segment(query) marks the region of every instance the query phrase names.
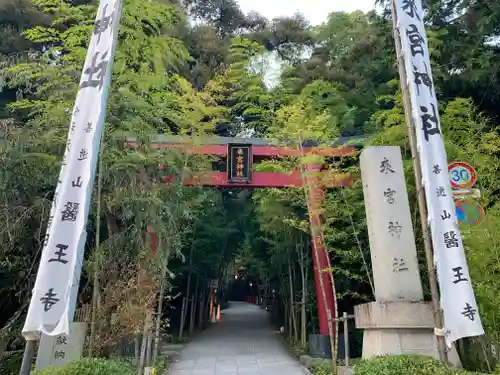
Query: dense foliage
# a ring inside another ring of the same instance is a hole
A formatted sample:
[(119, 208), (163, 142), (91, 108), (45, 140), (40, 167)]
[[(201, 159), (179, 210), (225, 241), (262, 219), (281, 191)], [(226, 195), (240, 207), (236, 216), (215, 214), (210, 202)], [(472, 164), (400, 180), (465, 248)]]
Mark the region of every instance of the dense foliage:
[[(416, 196), (389, 13), (331, 13), (324, 24), (312, 26), (302, 15), (269, 20), (256, 13), (244, 15), (235, 0), (125, 0), (110, 91), (102, 150), (101, 195), (95, 193), (89, 222), (85, 264), (78, 306), (84, 316), (89, 310), (93, 287), (100, 292), (96, 344), (101, 354), (109, 354), (118, 341), (141, 333), (152, 308), (161, 310), (161, 330), (182, 336), (182, 330), (202, 328), (190, 298), (205, 307), (209, 285), (216, 278), (226, 290), (237, 267), (243, 266), (257, 296), (267, 298), (275, 291), (275, 310), (293, 341), (306, 342), (307, 334), (318, 330), (308, 222), (307, 189), (217, 190), (183, 186), (182, 181), (193, 173), (224, 166), (216, 159), (149, 147), (149, 134), (190, 135), (196, 145), (205, 135), (234, 136), (256, 136), (273, 140), (285, 138), (298, 147), (306, 140), (328, 146), (343, 136), (363, 137), (365, 144), (402, 146), (410, 197)], [(19, 332), (32, 289), (78, 81), (94, 21), (96, 0), (10, 0), (0, 3), (0, 353), (20, 346)], [(433, 69), (449, 161), (468, 160), (477, 170), (486, 219), (477, 227), (462, 226), (470, 270), (489, 343), (500, 344), (500, 287), (497, 281), (500, 268), (500, 185), (497, 177), (500, 171), (500, 62), (498, 2), (487, 0), (483, 2), (426, 0), (427, 22)], [(322, 213), (326, 222), (322, 230), (329, 253), (339, 301), (339, 312), (352, 312), (353, 305), (372, 298), (370, 261), (361, 185), (358, 181), (351, 189), (328, 189)], [(256, 170), (291, 171), (305, 163), (302, 157), (262, 162), (254, 166)], [(356, 155), (327, 161), (330, 173), (349, 172), (359, 177)], [(410, 198), (419, 254), (422, 249), (416, 202)], [(137, 148), (124, 147), (124, 135), (132, 133), (137, 137)], [(152, 240), (146, 229), (158, 233), (157, 250), (151, 251)], [(166, 176), (175, 177), (171, 184), (158, 183)], [(413, 361), (405, 357), (397, 360), (410, 366)], [(422, 276), (426, 288), (425, 267), (422, 261)], [(100, 284), (94, 285), (94, 267)]]
[(133, 367), (129, 364), (125, 362), (116, 361), (93, 358), (91, 359), (84, 359), (79, 361), (75, 361), (65, 366), (58, 368), (48, 368), (42, 371), (38, 375), (111, 375), (132, 375), (136, 373)]
[(414, 356), (388, 356), (384, 357), (378, 357), (368, 360), (362, 361), (355, 365), (355, 373), (358, 375), (402, 375), (410, 373), (417, 375), (426, 375), (430, 374), (437, 375), (461, 375), (472, 374), (466, 371), (454, 369), (440, 362), (430, 358)]

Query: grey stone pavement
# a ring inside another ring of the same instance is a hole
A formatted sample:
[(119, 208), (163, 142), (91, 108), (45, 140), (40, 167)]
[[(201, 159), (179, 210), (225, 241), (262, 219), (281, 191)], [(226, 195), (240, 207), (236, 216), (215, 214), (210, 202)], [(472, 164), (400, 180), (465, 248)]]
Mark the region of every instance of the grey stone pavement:
[(307, 373), (297, 360), (290, 355), (282, 340), (269, 323), (269, 314), (255, 305), (237, 302), (231, 302), (229, 308), (221, 312), (221, 322), (212, 324), (210, 328), (201, 333), (183, 349), (177, 362), (171, 363), (167, 374), (172, 375), (306, 375)]

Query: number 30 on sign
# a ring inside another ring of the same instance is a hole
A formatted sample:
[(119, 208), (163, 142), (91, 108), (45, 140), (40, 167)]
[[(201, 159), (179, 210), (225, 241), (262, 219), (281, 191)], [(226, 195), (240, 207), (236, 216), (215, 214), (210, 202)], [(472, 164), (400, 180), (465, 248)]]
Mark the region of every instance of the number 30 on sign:
[(475, 170), (468, 164), (464, 162), (454, 162), (448, 165), (448, 172), (450, 181), (452, 188), (457, 189), (468, 189), (472, 187), (476, 182), (477, 178), (477, 174)]

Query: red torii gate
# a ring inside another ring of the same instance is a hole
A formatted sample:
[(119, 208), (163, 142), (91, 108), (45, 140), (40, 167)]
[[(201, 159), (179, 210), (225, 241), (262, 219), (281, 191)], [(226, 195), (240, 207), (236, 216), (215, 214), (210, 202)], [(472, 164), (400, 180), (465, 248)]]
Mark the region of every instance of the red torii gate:
[[(202, 145), (193, 145), (193, 141), (186, 137), (158, 135), (150, 140), (150, 147), (157, 149), (170, 149), (177, 148), (188, 153), (218, 156), (227, 160), (227, 172), (207, 172), (184, 180), (184, 185), (213, 186), (227, 188), (254, 188), (273, 187), (280, 188), (304, 186), (301, 174), (298, 170), (288, 173), (252, 172), (253, 162), (267, 159), (293, 157), (304, 155), (319, 155), (330, 158), (337, 158), (352, 155), (357, 151), (353, 141), (357, 143), (363, 137), (350, 137), (342, 138), (330, 147), (317, 147), (312, 141), (300, 148), (296, 146), (277, 146), (263, 139), (255, 138), (240, 138), (216, 137), (204, 139)], [(313, 248), (318, 255), (318, 260), (313, 256), (320, 335), (329, 335), (328, 318), (327, 309), (331, 311), (333, 319), (336, 319), (335, 312), (335, 297), (330, 276), (321, 270), (330, 269), (330, 262), (321, 233), (315, 229), (323, 225), (320, 210), (323, 204), (325, 187), (348, 187), (352, 185), (351, 174), (322, 172), (323, 165), (311, 164), (306, 167), (307, 171), (317, 173), (307, 173), (305, 178), (308, 191), (308, 204)], [(137, 147), (138, 143), (134, 137), (128, 137), (125, 146), (132, 147)], [(320, 277), (322, 281), (326, 297), (326, 307), (322, 294)], [(172, 178), (166, 177), (165, 182), (170, 183)], [(154, 238), (152, 246), (156, 246)]]

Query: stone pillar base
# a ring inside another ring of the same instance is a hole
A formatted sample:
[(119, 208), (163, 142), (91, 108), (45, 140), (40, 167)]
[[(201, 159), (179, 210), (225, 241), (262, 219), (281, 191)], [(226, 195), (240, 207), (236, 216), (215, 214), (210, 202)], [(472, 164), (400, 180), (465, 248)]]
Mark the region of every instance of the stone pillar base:
[(309, 352), (312, 358), (332, 359), (330, 340), (330, 335), (313, 334), (309, 334), (308, 340)]
[[(71, 322), (69, 325), (69, 335), (50, 336), (42, 334), (38, 350), (36, 361), (36, 370), (42, 370), (48, 366), (59, 367), (63, 366), (73, 361), (78, 360), (82, 357), (84, 345), (88, 327), (87, 323), (81, 322)], [(56, 326), (49, 326), (48, 329), (51, 330)]]
[[(438, 359), (437, 339), (434, 333), (434, 323), (433, 312), (431, 304), (423, 301), (412, 302), (408, 301), (403, 302), (372, 302), (355, 306), (355, 320), (356, 328), (364, 330), (363, 337), (363, 343), (362, 358), (365, 359), (381, 355), (418, 354), (428, 356)], [(454, 347), (448, 352), (449, 362), (458, 368), (462, 366), (457, 352)]]

